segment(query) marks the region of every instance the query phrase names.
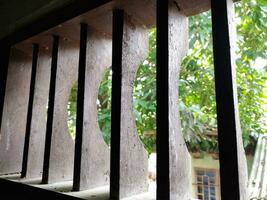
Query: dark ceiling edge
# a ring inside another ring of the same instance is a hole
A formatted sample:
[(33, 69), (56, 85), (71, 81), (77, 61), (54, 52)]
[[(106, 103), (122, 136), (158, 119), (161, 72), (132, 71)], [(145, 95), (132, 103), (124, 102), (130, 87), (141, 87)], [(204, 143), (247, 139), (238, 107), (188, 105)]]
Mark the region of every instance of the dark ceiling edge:
[[(6, 36), (2, 38), (0, 38), (0, 46), (6, 46), (13, 45), (24, 40), (29, 38), (37, 34), (47, 30), (64, 22), (98, 7), (107, 3), (111, 2), (112, 0), (77, 0), (64, 6), (56, 9), (46, 14), (32, 22), (20, 28), (19, 28)], [(241, 1), (239, 0), (232, 0), (235, 2)]]
[(64, 6), (54, 10), (50, 12), (30, 23), (22, 27), (5, 37), (0, 40), (0, 45), (13, 45), (24, 40), (29, 38), (37, 34), (47, 30), (64, 22), (98, 7), (107, 3), (111, 2), (113, 0), (92, 0), (88, 1), (82, 0), (77, 0), (65, 6)]
[(81, 200), (81, 198), (76, 197), (49, 190), (44, 189), (21, 183), (13, 181), (0, 178), (0, 191), (1, 189), (0, 198), (3, 199), (26, 199), (30, 200), (41, 199), (48, 199), (67, 200)]

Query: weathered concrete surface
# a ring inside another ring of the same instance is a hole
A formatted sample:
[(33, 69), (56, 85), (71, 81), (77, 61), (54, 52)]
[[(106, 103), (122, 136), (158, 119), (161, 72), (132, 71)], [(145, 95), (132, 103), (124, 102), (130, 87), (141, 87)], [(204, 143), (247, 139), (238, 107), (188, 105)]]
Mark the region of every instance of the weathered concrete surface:
[(236, 127), (237, 141), (238, 164), (239, 178), (239, 184), (240, 196), (240, 200), (247, 200), (249, 199), (248, 186), (248, 177), (247, 164), (244, 147), (243, 148), (242, 133), (240, 122), (240, 120), (238, 106), (238, 102), (236, 76), (236, 67), (235, 60), (236, 56), (235, 55), (237, 38), (235, 37), (237, 36), (236, 29), (235, 16), (233, 0), (227, 0), (228, 8), (228, 17), (230, 37), (231, 58), (232, 66), (232, 72), (233, 88), (234, 96), (235, 118)]
[(256, 148), (254, 156), (253, 163), (249, 179), (249, 199), (267, 199), (267, 189), (266, 191), (267, 185), (267, 172), (266, 174), (267, 166), (267, 135), (266, 133), (264, 134), (260, 134), (258, 139)]
[[(41, 18), (47, 16), (47, 22), (49, 25), (51, 18), (51, 14), (55, 18), (63, 14), (55, 11), (60, 11), (64, 9), (70, 12), (76, 12), (78, 5), (88, 7), (98, 1), (98, 2), (102, 0), (92, 1), (94, 0), (87, 1), (87, 6), (84, 2), (84, 0), (29, 0), (19, 1), (11, 0), (9, 1), (2, 1), (0, 5), (0, 25), (2, 29), (0, 33), (0, 39), (4, 38), (9, 34), (16, 33), (17, 30), (24, 28), (33, 23), (38, 21)], [(155, 22), (155, 9), (156, 1), (152, 0), (111, 0), (106, 2), (102, 1), (103, 4), (110, 2), (107, 8), (104, 13), (110, 12), (114, 8), (119, 8), (123, 9), (136, 18), (144, 22), (146, 22), (145, 25), (151, 24), (151, 20)], [(185, 13), (187, 16), (197, 14), (210, 8), (210, 0), (177, 0), (177, 4), (183, 13)], [(95, 29), (97, 25), (98, 30), (105, 29), (108, 24), (106, 20), (104, 23), (96, 23)], [(104, 17), (101, 10), (96, 17), (100, 18)], [(79, 18), (84, 22), (85, 14)], [(70, 5), (73, 5), (68, 9), (65, 8)], [(78, 27), (81, 21), (78, 21), (77, 25)], [(95, 17), (93, 21), (95, 21)], [(92, 25), (91, 23), (88, 25)]]
[(121, 129), (120, 160), (120, 198), (131, 196), (140, 193), (148, 191), (148, 156), (141, 141), (138, 136), (133, 109), (133, 90), (136, 73), (140, 64), (147, 57), (148, 51), (148, 44), (149, 38), (148, 29), (137, 26), (130, 22), (130, 20), (125, 17), (123, 35), (122, 60), (122, 80), (121, 103)]
[(97, 102), (98, 96), (99, 87), (104, 74), (106, 69), (111, 66), (111, 57), (112, 43), (110, 39), (106, 39), (100, 34), (89, 30), (88, 36), (87, 49), (86, 78), (85, 77), (84, 119), (84, 123), (82, 145), (81, 169), (80, 190), (92, 189), (93, 188), (109, 184), (110, 164), (110, 153), (109, 148), (103, 139), (101, 131), (99, 127), (98, 120)]
[(8, 76), (7, 80), (5, 100), (4, 104), (3, 113), (2, 123), (0, 135), (0, 174), (12, 173), (16, 172), (20, 172), (22, 167), (22, 160), (24, 144), (28, 104), (30, 86), (32, 62), (31, 57), (20, 51), (15, 49), (11, 50), (8, 72)]
[(37, 69), (36, 74), (36, 80), (34, 94), (33, 108), (32, 117), (30, 139), (29, 143), (28, 160), (27, 165), (26, 178), (37, 178), (42, 176), (45, 142), (46, 125), (47, 117), (47, 107), (49, 92), (49, 88), (51, 68), (51, 51), (47, 51), (43, 50), (39, 54)]
[(68, 117), (67, 108), (69, 96), (72, 88), (74, 84), (77, 79), (78, 73), (78, 55), (79, 49), (77, 46), (73, 46), (70, 41), (66, 40), (60, 39), (59, 44), (58, 59), (58, 63), (56, 83), (54, 109), (54, 117), (52, 133), (51, 144), (50, 163), (49, 170), (48, 183), (57, 182), (67, 180), (71, 180), (73, 176), (74, 149), (74, 141), (70, 136), (67, 124)]
[(178, 102), (179, 104), (178, 84), (179, 84), (178, 80), (180, 69), (180, 65), (184, 56), (186, 55), (188, 48), (188, 21), (187, 17), (181, 14), (173, 3), (170, 3), (169, 8), (169, 134), (170, 164), (170, 192), (171, 190), (170, 199), (173, 200), (186, 200), (191, 199), (191, 157), (189, 153), (182, 134), (180, 120)]

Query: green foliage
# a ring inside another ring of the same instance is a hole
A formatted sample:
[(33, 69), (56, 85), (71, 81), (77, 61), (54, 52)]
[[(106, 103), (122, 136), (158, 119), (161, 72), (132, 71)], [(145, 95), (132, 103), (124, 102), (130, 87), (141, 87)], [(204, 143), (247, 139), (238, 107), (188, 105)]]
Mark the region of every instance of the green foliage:
[(239, 22), (237, 27), (238, 39), (237, 61), (236, 59), (237, 69), (238, 95), (239, 101), (240, 116), (244, 142), (245, 147), (252, 143), (254, 134), (266, 133), (267, 131), (263, 121), (263, 114), (266, 113), (266, 107), (264, 111), (264, 104), (266, 104), (267, 95), (264, 90), (267, 86), (267, 75), (265, 71), (255, 69), (258, 66), (254, 66), (256, 60), (260, 58), (265, 59), (265, 64), (267, 67), (267, 22), (267, 0), (260, 0), (254, 1), (244, 0), (236, 4), (236, 11)]
[(212, 52), (211, 17), (210, 12), (206, 12), (189, 18), (189, 29), (190, 33), (189, 42), (189, 49), (188, 54), (184, 59), (181, 67), (179, 91), (180, 93), (180, 114), (183, 134), (188, 146), (191, 151), (210, 151), (216, 147), (214, 138), (209, 137), (205, 134), (209, 131), (216, 131), (216, 112), (215, 91), (214, 80), (213, 57)]
[(104, 75), (103, 80), (101, 83), (99, 90), (97, 105), (98, 107), (98, 118), (99, 126), (102, 132), (103, 137), (106, 143), (109, 144), (110, 142), (111, 119), (111, 86), (112, 82), (111, 81), (112, 77), (112, 73), (111, 69), (108, 69)]
[(156, 57), (156, 30), (152, 29), (150, 33), (149, 42), (150, 46), (149, 47), (149, 55), (147, 59), (141, 64), (137, 73), (134, 90), (134, 110), (136, 118), (137, 129), (140, 137), (146, 148), (149, 153), (155, 151), (155, 145), (156, 139), (155, 134), (148, 137), (146, 136), (145, 132), (153, 130), (154, 132), (156, 129), (156, 67), (155, 63)]
[(76, 113), (77, 103), (76, 105), (77, 99), (77, 93), (78, 87), (77, 89), (78, 84), (76, 81), (72, 88), (69, 99), (68, 104), (68, 109), (67, 107), (68, 113), (68, 125), (69, 133), (73, 139), (75, 138), (76, 130)]
[[(213, 134), (217, 132), (216, 111), (212, 42), (211, 16), (210, 12), (206, 12), (189, 18), (189, 25), (190, 31), (188, 55), (183, 59), (179, 79), (179, 92), (180, 98), (179, 107), (180, 111), (182, 132), (190, 151), (218, 152), (217, 138)], [(241, 126), (242, 127), (244, 146), (247, 147), (255, 143), (254, 136), (267, 131), (263, 121), (263, 115), (266, 110), (267, 98), (265, 88), (267, 88), (267, 62), (266, 65), (266, 71), (257, 69), (254, 65), (256, 60), (260, 58), (267, 59), (267, 0), (258, 0), (256, 1), (244, 0), (236, 4), (237, 28), (237, 48), (236, 57), (239, 106)], [(150, 33), (150, 46), (148, 58), (140, 65), (136, 78), (133, 98), (137, 129), (140, 137), (149, 153), (155, 151), (155, 134), (150, 134), (156, 131), (156, 30), (152, 29)], [(110, 136), (111, 82), (111, 70), (109, 69), (104, 76), (103, 80), (99, 89), (99, 99), (97, 103), (99, 115), (99, 125), (102, 131), (105, 141), (109, 144)], [(75, 109), (73, 105), (69, 105), (69, 110), (72, 116)], [(75, 125), (74, 117), (70, 117), (70, 124)], [(71, 101), (76, 99), (70, 97)]]

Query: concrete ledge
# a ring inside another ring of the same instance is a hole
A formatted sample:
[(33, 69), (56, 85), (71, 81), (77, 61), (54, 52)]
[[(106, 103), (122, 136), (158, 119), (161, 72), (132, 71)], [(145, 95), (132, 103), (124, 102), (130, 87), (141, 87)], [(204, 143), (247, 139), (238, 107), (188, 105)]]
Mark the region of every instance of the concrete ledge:
[(65, 195), (57, 192), (46, 190), (28, 185), (0, 178), (1, 198), (2, 199), (27, 199), (29, 200), (34, 199), (38, 199), (41, 197), (47, 199), (67, 200), (76, 200), (81, 199), (73, 196), (71, 196)]
[[(109, 200), (109, 186), (104, 186), (93, 189), (83, 191), (75, 192), (72, 191), (72, 181), (68, 181), (50, 184), (41, 184), (41, 178), (29, 179), (20, 179), (20, 174), (13, 174), (9, 175), (0, 176), (0, 185), (1, 189), (5, 187), (5, 191), (1, 192), (1, 197), (24, 197), (28, 199), (36, 198), (44, 195), (49, 198), (55, 199), (59, 198), (60, 199), (78, 199), (99, 200)], [(123, 198), (123, 200), (156, 200), (156, 182), (149, 182), (149, 192), (144, 193), (126, 198)], [(16, 194), (13, 192), (16, 191)]]

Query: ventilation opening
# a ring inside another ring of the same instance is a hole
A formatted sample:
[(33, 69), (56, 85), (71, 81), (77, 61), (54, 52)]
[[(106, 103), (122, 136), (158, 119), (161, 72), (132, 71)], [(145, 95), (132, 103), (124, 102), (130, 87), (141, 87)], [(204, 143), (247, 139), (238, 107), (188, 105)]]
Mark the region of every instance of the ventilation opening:
[(149, 55), (147, 59), (139, 66), (136, 77), (134, 88), (133, 98), (134, 104), (134, 112), (136, 120), (136, 125), (139, 137), (143, 143), (150, 156), (151, 153), (155, 153), (156, 149), (156, 67), (155, 63), (156, 49), (156, 29), (152, 29), (150, 32), (149, 45)]
[(109, 145), (110, 145), (111, 122), (111, 96), (112, 76), (112, 72), (111, 68), (108, 68), (104, 74), (104, 75), (99, 88), (97, 104), (98, 114), (98, 121), (100, 130), (101, 130), (104, 141)]
[(68, 128), (69, 132), (68, 132), (74, 141), (76, 134), (76, 121), (77, 103), (77, 96), (78, 86), (78, 82), (76, 81), (73, 86), (71, 90), (68, 102), (67, 110), (68, 114), (68, 120), (67, 125), (68, 123)]

